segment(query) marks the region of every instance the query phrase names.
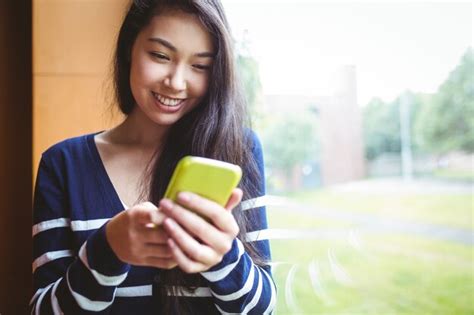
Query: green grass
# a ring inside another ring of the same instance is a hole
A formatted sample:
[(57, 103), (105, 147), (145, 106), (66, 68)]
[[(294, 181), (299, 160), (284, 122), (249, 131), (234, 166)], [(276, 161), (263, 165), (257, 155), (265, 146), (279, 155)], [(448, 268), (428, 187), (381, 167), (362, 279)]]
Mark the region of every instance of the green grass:
[[(474, 314), (474, 266), (473, 262), (474, 247), (460, 244), (407, 235), (387, 234), (372, 234), (359, 232), (360, 243), (356, 247), (347, 237), (347, 233), (339, 238), (331, 240), (275, 240), (271, 242), (273, 259), (277, 264), (274, 274), (278, 289), (278, 301), (276, 314), (441, 314)], [(356, 212), (371, 213), (386, 216), (472, 229), (471, 221), (462, 222), (471, 216), (472, 206), (470, 196), (383, 196), (379, 195), (369, 198), (347, 193), (333, 193), (321, 191), (317, 193), (299, 194), (299, 201), (313, 204), (335, 207)], [(290, 213), (275, 209), (268, 209), (270, 228), (315, 229), (332, 227), (350, 230), (350, 224), (324, 220), (306, 214)], [(323, 290), (315, 291), (311, 282), (309, 267), (316, 262), (319, 269), (318, 282)], [(349, 277), (349, 280), (335, 276), (331, 261), (335, 257), (339, 265)], [(294, 281), (290, 284), (291, 292), (285, 289), (292, 267), (294, 272)], [(292, 291), (294, 300), (287, 300), (287, 296), (291, 296)], [(451, 218), (458, 215), (465, 219)]]
[(295, 193), (289, 195), (292, 199), (309, 204), (315, 207), (327, 207), (337, 209), (363, 212), (400, 219), (404, 219), (417, 222), (437, 224), (460, 228), (470, 229), (473, 224), (473, 219), (472, 215), (474, 208), (474, 201), (472, 196), (468, 194), (456, 195), (431, 195), (425, 194), (421, 195), (393, 194), (369, 194), (350, 192), (335, 192), (320, 190)]
[(350, 223), (340, 222), (328, 219), (320, 218), (313, 215), (302, 213), (295, 212), (289, 213), (285, 210), (276, 208), (271, 210), (271, 226), (281, 228), (287, 228), (310, 229), (323, 228), (334, 227), (349, 227), (352, 225)]
[(433, 172), (431, 175), (437, 178), (449, 180), (454, 180), (472, 182), (474, 181), (474, 171), (449, 169), (441, 169)]

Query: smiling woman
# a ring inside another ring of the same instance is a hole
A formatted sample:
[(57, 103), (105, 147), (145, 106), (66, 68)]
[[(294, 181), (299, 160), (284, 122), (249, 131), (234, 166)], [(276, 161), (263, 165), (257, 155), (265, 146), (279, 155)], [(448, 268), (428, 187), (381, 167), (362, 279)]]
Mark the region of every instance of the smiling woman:
[[(38, 172), (35, 191), (33, 233), (34, 252), (33, 271), (35, 293), (31, 301), (31, 309), (33, 313), (77, 314), (91, 311), (102, 314), (196, 314), (237, 313), (268, 314), (274, 309), (276, 294), (269, 267), (270, 257), (268, 240), (247, 237), (267, 228), (265, 207), (257, 206), (254, 201), (265, 194), (262, 151), (258, 138), (246, 125), (245, 107), (236, 77), (230, 33), (220, 1), (158, 1), (134, 0), (126, 16), (119, 33), (114, 64), (114, 80), (117, 104), (126, 118), (112, 129), (65, 140), (43, 152)], [(162, 198), (176, 163), (185, 155), (201, 156), (240, 165), (244, 171), (240, 187), (234, 190), (225, 207), (191, 192), (179, 194), (177, 202)], [(197, 213), (209, 213), (210, 221), (201, 218)]]
[(199, 20), (197, 16), (178, 10), (167, 9), (158, 16), (153, 17), (148, 25), (137, 37), (132, 49), (130, 83), (133, 96), (140, 110), (159, 127), (163, 125), (171, 125), (197, 106), (206, 94), (209, 80), (209, 70), (214, 50), (212, 37)]

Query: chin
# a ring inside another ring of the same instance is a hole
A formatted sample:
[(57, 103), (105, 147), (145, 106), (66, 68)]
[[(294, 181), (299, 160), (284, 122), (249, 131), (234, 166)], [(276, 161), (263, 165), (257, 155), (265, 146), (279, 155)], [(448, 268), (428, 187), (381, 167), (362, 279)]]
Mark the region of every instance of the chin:
[(176, 123), (179, 119), (180, 118), (170, 119), (166, 119), (159, 117), (161, 118), (157, 118), (151, 119), (153, 122), (154, 123), (157, 125), (165, 127), (170, 127)]

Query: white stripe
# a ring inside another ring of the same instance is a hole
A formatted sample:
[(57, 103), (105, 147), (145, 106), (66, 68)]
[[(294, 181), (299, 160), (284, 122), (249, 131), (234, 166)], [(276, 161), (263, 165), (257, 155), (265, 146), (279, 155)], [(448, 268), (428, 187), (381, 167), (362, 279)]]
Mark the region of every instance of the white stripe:
[(53, 287), (51, 294), (51, 304), (53, 312), (54, 315), (62, 315), (64, 314), (61, 309), (59, 305), (59, 303), (56, 296), (56, 291), (59, 284), (62, 279), (63, 278), (61, 278), (57, 280)]
[(137, 286), (123, 287), (118, 287), (116, 293), (115, 297), (135, 297), (148, 296), (152, 296), (152, 285), (145, 285), (141, 286)]
[(343, 230), (313, 230), (305, 229), (307, 230), (287, 229), (265, 229), (249, 232), (245, 236), (245, 242), (250, 242), (262, 240), (281, 239), (320, 239), (318, 240), (327, 239), (336, 239), (346, 237)]
[[(135, 297), (152, 296), (152, 285), (144, 285), (142, 286), (118, 287), (116, 292), (115, 297)], [(173, 286), (172, 289), (173, 293), (168, 293), (169, 296), (174, 296), (197, 297), (212, 297), (211, 289), (207, 287), (200, 287), (196, 288), (194, 292), (189, 292), (185, 287), (177, 286)]]
[(252, 265), (251, 271), (247, 278), (247, 279), (243, 287), (237, 291), (233, 293), (225, 295), (219, 295), (213, 292), (212, 292), (215, 297), (222, 301), (227, 301), (236, 300), (251, 291), (251, 290), (253, 286), (255, 275), (255, 267), (256, 266)]
[[(68, 286), (69, 289), (74, 298), (79, 306), (83, 309), (89, 311), (99, 312), (104, 310), (112, 304), (114, 300), (114, 297), (112, 299), (110, 302), (98, 301), (93, 301), (87, 298), (76, 292), (72, 289), (70, 284), (68, 275), (69, 271), (69, 267), (66, 273), (66, 278)], [(115, 297), (115, 289), (114, 291), (114, 295)]]
[(45, 221), (35, 224), (32, 228), (32, 236), (34, 236), (41, 232), (55, 228), (68, 227), (70, 226), (70, 219), (66, 218), (59, 218), (57, 219), (56, 219)]
[(58, 250), (60, 251), (56, 251), (48, 252), (35, 259), (32, 266), (33, 274), (37, 268), (51, 261), (61, 258), (66, 257), (70, 257), (74, 255), (74, 252), (71, 250)]
[(85, 231), (98, 229), (105, 223), (111, 219), (109, 218), (89, 220), (76, 220), (72, 221), (68, 218), (57, 218), (59, 219), (54, 219), (38, 223), (32, 227), (32, 235), (34, 236), (41, 232), (52, 229), (57, 228), (66, 227), (70, 227), (74, 231)]
[(244, 249), (242, 244), (237, 238), (236, 240), (238, 247), (238, 256), (237, 260), (233, 263), (226, 266), (221, 269), (216, 271), (202, 272), (201, 275), (209, 281), (214, 282), (218, 281), (226, 277), (235, 267), (239, 262), (243, 253), (244, 253)]
[(168, 292), (168, 296), (175, 296), (196, 297), (212, 297), (212, 293), (209, 287), (200, 287), (196, 288), (194, 292), (190, 292), (186, 289), (184, 287), (174, 286), (172, 290), (173, 294)]
[(29, 303), (30, 307), (32, 305), (38, 295), (39, 295), (47, 288), (39, 288), (35, 293), (33, 297), (31, 299)]
[[(254, 302), (255, 296), (254, 297), (250, 303), (246, 306), (242, 312), (236, 313), (231, 313), (223, 311), (217, 304), (213, 304), (222, 315), (238, 315), (247, 314), (250, 309), (248, 309), (249, 305)], [(260, 294), (261, 290), (261, 279), (260, 277), (259, 281), (256, 294)], [(253, 308), (254, 305), (253, 304), (251, 308)], [(257, 302), (253, 303), (256, 304), (256, 303)], [(260, 288), (260, 293), (259, 291)]]
[(86, 248), (87, 244), (87, 240), (81, 247), (79, 252), (79, 256), (81, 260), (87, 268), (92, 274), (99, 284), (103, 286), (117, 286), (123, 282), (126, 278), (128, 274), (129, 273), (125, 273), (117, 276), (107, 276), (100, 273), (90, 267), (88, 262)]
[(266, 206), (267, 204), (267, 196), (263, 196), (255, 198), (246, 200), (241, 202), (241, 207), (242, 211), (248, 210), (259, 207)]
[(246, 306), (242, 312), (242, 314), (247, 314), (251, 309), (255, 307), (260, 299), (261, 294), (262, 290), (262, 276), (261, 273), (259, 277), (257, 289), (253, 298), (252, 299)]
[(249, 232), (246, 233), (244, 241), (247, 242), (251, 242), (268, 239), (268, 229), (263, 229), (265, 230), (260, 230)]
[(81, 221), (82, 220), (77, 220), (71, 221), (71, 227), (73, 231), (84, 231), (98, 229), (108, 221), (110, 220), (110, 218), (106, 218), (104, 219), (85, 220)]
[(52, 283), (45, 287), (44, 289), (38, 298), (38, 299), (35, 306), (35, 315), (40, 315), (40, 311), (41, 303), (44, 297), (47, 293), (48, 290), (52, 287), (54, 283)]
[(263, 269), (259, 269), (261, 270), (268, 280), (269, 284), (271, 288), (271, 299), (269, 304), (267, 308), (264, 312), (263, 315), (265, 315), (270, 314), (273, 310), (275, 306), (276, 302), (276, 292), (275, 285), (273, 280), (268, 273)]

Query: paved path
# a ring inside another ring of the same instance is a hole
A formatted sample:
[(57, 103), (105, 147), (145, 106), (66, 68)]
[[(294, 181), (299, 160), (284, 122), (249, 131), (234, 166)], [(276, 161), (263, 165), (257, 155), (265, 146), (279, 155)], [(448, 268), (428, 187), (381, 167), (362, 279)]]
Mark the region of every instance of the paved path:
[[(314, 207), (308, 205), (295, 203), (288, 199), (268, 195), (267, 206), (270, 212), (272, 208), (279, 209), (283, 209), (291, 213), (303, 213), (318, 218), (330, 219), (335, 221), (352, 223), (357, 230), (361, 232), (379, 234), (387, 233), (408, 234), (426, 237), (427, 238), (453, 242), (474, 246), (474, 234), (472, 230), (456, 228), (433, 224), (418, 223), (397, 219), (383, 217), (375, 214), (346, 211), (345, 210)], [(346, 237), (350, 229), (343, 228), (339, 229), (331, 228), (327, 229), (289, 230), (271, 230), (269, 237), (274, 238), (337, 238)]]
[(474, 194), (474, 182), (458, 182), (436, 179), (415, 179), (406, 181), (400, 178), (385, 178), (383, 179), (373, 179), (358, 181), (335, 185), (328, 187), (329, 191), (346, 192), (354, 192), (368, 194), (435, 194), (453, 195), (460, 194)]

